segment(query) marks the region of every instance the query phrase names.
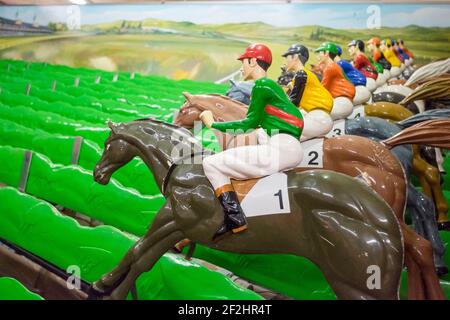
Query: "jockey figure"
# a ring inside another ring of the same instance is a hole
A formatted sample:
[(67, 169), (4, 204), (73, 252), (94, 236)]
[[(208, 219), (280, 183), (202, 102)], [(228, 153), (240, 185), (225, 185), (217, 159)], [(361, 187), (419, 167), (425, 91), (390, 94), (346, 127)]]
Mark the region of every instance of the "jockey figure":
[(390, 72), (393, 77), (397, 77), (401, 75), (403, 66), (402, 62), (398, 59), (394, 52), (392, 48), (392, 43), (390, 39), (386, 39), (381, 42), (380, 48), (382, 51), (385, 57), (390, 63), (392, 67), (391, 68)]
[(380, 49), (381, 40), (377, 37), (373, 37), (367, 42), (367, 46), (369, 51), (372, 55), (372, 59), (383, 67), (383, 73), (386, 79), (390, 79), (392, 77), (390, 72), (391, 66), (390, 62), (386, 59), (383, 53)]
[(414, 54), (404, 45), (404, 41), (402, 39), (398, 39), (398, 41), (397, 42), (400, 49), (403, 50), (404, 53), (408, 55), (409, 59), (409, 65), (412, 65), (414, 56)]
[(305, 123), (302, 134), (301, 141), (307, 140), (316, 137), (326, 135), (332, 129), (333, 123), (330, 113), (333, 107), (333, 99), (331, 95), (318, 80), (317, 76), (305, 67), (305, 65), (309, 57), (308, 49), (304, 46), (299, 44), (293, 44), (283, 55), (286, 60), (284, 66), (286, 71), (294, 74), (294, 78), (288, 86), (288, 91), (289, 97), (294, 104), (299, 107), (304, 117)]
[(338, 53), (336, 45), (330, 42), (326, 42), (314, 51), (319, 53), (319, 62), (320, 70), (322, 70), (322, 84), (331, 94), (333, 98), (333, 107), (331, 113), (332, 120), (344, 119), (352, 113), (353, 109), (353, 103), (352, 101), (355, 95), (355, 86), (345, 77), (341, 68), (334, 60)]
[(225, 132), (237, 134), (260, 128), (258, 132), (258, 144), (232, 148), (207, 157), (203, 161), (204, 173), (211, 183), (222, 206), (225, 214), (223, 223), (214, 236), (213, 240), (230, 232), (236, 233), (244, 231), (247, 227), (246, 219), (235, 192), (231, 183), (231, 179), (245, 180), (269, 175), (296, 167), (302, 161), (303, 153), (299, 140), (303, 129), (303, 118), (301, 112), (289, 99), (281, 87), (274, 81), (267, 77), (267, 71), (272, 61), (272, 55), (270, 49), (262, 44), (251, 44), (238, 59), (242, 62), (241, 72), (245, 81), (251, 80), (255, 81), (246, 118), (241, 120), (225, 122), (214, 122), (211, 111), (204, 111), (200, 116), (205, 126)]
[(348, 45), (349, 54), (353, 59), (353, 64), (356, 69), (360, 71), (365, 75), (367, 79), (367, 83), (366, 85), (368, 89), (372, 92), (378, 87), (376, 81), (378, 77), (378, 73), (376, 69), (370, 62), (367, 57), (364, 53), (364, 45), (363, 41), (359, 40), (352, 40)]
[(360, 105), (365, 103), (369, 101), (371, 97), (371, 92), (367, 89), (366, 84), (366, 79), (365, 75), (355, 68), (353, 66), (350, 62), (341, 58), (342, 53), (342, 49), (340, 46), (336, 45), (337, 50), (337, 54), (334, 59), (337, 64), (341, 67), (344, 73), (347, 78), (355, 87), (355, 95), (353, 99), (353, 105)]

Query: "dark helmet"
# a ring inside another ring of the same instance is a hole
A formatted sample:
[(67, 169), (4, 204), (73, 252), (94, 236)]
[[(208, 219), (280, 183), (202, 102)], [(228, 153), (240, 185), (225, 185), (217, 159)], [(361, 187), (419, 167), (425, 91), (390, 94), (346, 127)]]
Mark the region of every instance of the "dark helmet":
[(347, 45), (348, 47), (355, 46), (362, 52), (364, 52), (365, 48), (365, 45), (363, 41), (361, 40), (353, 40)]
[(286, 57), (289, 55), (291, 55), (298, 54), (302, 63), (306, 63), (309, 58), (309, 53), (308, 49), (304, 46), (299, 44), (294, 44), (281, 56)]

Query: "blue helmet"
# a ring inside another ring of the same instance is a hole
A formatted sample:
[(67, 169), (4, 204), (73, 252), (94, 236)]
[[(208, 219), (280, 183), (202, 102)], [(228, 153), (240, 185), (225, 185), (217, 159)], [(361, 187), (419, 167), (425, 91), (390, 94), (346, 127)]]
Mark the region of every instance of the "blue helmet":
[(336, 45), (337, 51), (337, 55), (340, 56), (341, 56), (342, 52), (342, 48), (338, 45)]

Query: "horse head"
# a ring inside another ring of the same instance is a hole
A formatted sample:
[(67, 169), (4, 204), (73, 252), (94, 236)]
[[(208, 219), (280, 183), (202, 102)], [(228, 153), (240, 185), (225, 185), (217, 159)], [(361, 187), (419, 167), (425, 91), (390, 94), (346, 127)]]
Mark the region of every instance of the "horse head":
[(244, 118), (247, 111), (247, 105), (219, 94), (210, 94), (192, 95), (186, 92), (182, 94), (186, 97), (186, 101), (182, 106), (179, 113), (174, 120), (174, 124), (189, 129), (193, 128), (195, 121), (200, 121), (199, 116), (204, 110), (210, 110), (213, 114), (215, 121), (223, 122), (224, 121), (230, 121)]
[(183, 127), (187, 129), (193, 129), (195, 121), (199, 121), (199, 115), (205, 109), (202, 109), (201, 105), (195, 104), (195, 96), (194, 96), (187, 92), (183, 92), (183, 94), (186, 99), (185, 103), (181, 107), (173, 122), (175, 125)]
[(95, 167), (94, 172), (94, 180), (103, 185), (108, 184), (113, 173), (133, 159), (137, 153), (137, 149), (122, 136), (118, 132), (119, 126), (109, 121), (107, 125), (111, 128), (111, 132), (104, 144), (104, 149), (101, 158)]
[(197, 140), (193, 137), (192, 133), (184, 128), (171, 124), (165, 122), (152, 119), (141, 119), (127, 123), (114, 124), (110, 121), (108, 124), (111, 129), (111, 133), (105, 142), (103, 153), (101, 158), (94, 169), (94, 180), (101, 184), (107, 184), (113, 173), (131, 161), (134, 157), (138, 156), (154, 169), (154, 174), (157, 175), (162, 168), (168, 168), (172, 162), (174, 158), (178, 158), (185, 154), (203, 149)]

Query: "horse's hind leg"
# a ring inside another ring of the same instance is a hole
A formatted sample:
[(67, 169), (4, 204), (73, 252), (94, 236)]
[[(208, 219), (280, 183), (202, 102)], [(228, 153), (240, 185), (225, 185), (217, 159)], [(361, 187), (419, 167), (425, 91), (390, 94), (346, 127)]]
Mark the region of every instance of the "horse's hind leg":
[[(407, 265), (407, 267), (411, 267), (414, 269), (408, 271), (408, 277), (410, 272), (412, 273), (412, 282), (408, 294), (410, 299), (419, 299), (424, 295), (425, 299), (436, 300), (440, 300), (445, 298), (440, 285), (439, 278), (438, 278), (434, 267), (432, 247), (429, 241), (423, 238), (412, 230), (403, 222), (401, 222), (404, 237), (405, 249), (408, 255), (414, 262), (418, 266), (423, 284), (419, 284), (413, 281), (418, 281), (415, 272), (414, 265)], [(418, 288), (424, 288), (424, 294), (411, 291)]]
[(414, 228), (417, 233), (429, 241), (433, 249), (435, 267), (438, 275), (448, 274), (448, 268), (444, 260), (444, 256), (445, 248), (438, 231), (438, 227), (435, 218), (435, 214), (434, 203), (426, 196), (417, 190), (409, 183), (408, 192), (408, 207), (413, 223)]
[[(398, 299), (398, 291), (403, 260), (403, 249), (400, 240), (400, 231), (389, 235), (366, 223), (349, 217), (335, 211), (328, 211), (312, 210), (311, 216), (312, 220), (309, 227), (314, 245), (309, 258), (317, 264), (324, 274), (339, 299), (361, 299), (365, 300), (378, 299)], [(357, 234), (352, 230), (358, 230)]]
[(140, 258), (152, 244), (172, 233), (176, 230), (176, 225), (172, 218), (172, 212), (170, 204), (166, 203), (163, 208), (160, 209), (146, 235), (139, 239), (128, 251), (124, 257), (116, 267), (110, 272), (106, 274), (98, 281), (94, 283), (94, 288), (99, 291), (104, 292), (110, 291), (112, 289), (124, 278), (134, 262)]
[(110, 298), (113, 299), (126, 299), (129, 292), (135, 283), (137, 278), (143, 273), (150, 270), (160, 257), (170, 249), (179, 241), (185, 238), (185, 235), (180, 231), (175, 231), (164, 238), (159, 240), (145, 250), (147, 251), (139, 257), (131, 266), (130, 269), (125, 278), (115, 290), (111, 293)]

